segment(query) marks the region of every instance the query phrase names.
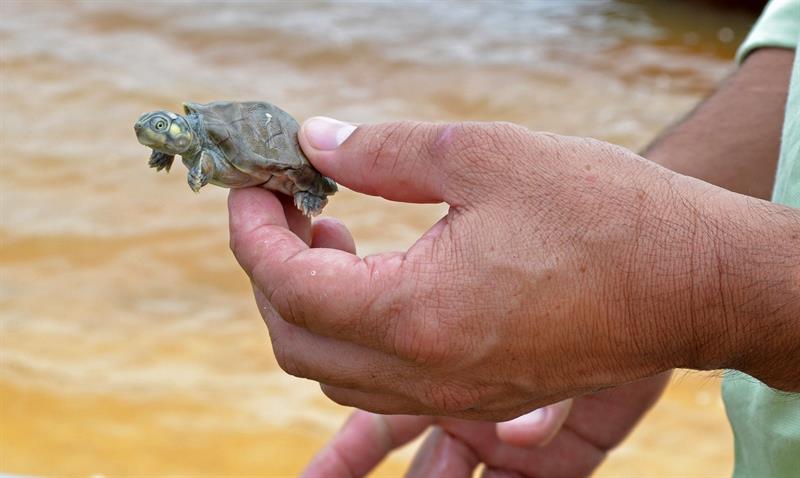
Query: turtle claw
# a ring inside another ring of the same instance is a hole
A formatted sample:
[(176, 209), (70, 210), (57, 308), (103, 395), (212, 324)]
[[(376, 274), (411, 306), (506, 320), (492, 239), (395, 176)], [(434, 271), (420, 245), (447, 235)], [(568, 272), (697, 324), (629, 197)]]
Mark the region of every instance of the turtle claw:
[(171, 155), (154, 150), (153, 151), (149, 160), (149, 166), (157, 169), (158, 172), (164, 169), (169, 172), (174, 160), (174, 155)]
[(209, 177), (206, 173), (205, 175), (200, 168), (194, 168), (189, 171), (187, 181), (191, 189), (196, 193), (204, 186), (209, 183)]
[(318, 215), (327, 203), (327, 199), (307, 192), (299, 192), (294, 195), (294, 204), (305, 216), (310, 217)]
[(214, 173), (214, 160), (210, 153), (203, 151), (200, 158), (189, 170), (187, 180), (191, 189), (196, 193), (204, 186), (209, 183)]

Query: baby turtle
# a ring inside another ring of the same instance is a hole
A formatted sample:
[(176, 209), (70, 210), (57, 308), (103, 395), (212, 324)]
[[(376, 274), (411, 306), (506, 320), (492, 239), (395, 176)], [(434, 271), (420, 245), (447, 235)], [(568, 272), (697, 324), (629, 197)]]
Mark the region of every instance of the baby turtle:
[(316, 170), (302, 152), (297, 139), (299, 125), (289, 114), (273, 105), (263, 102), (244, 102), (220, 101), (207, 104), (183, 103), (184, 116), (161, 110), (143, 114), (134, 125), (138, 142), (153, 149), (149, 165), (157, 169), (169, 171), (176, 155), (180, 155), (188, 170), (188, 184), (195, 193), (208, 183), (231, 188), (259, 186), (286, 194), (294, 198), (295, 206), (308, 216), (318, 215), (327, 202), (327, 196), (337, 192), (336, 183)]

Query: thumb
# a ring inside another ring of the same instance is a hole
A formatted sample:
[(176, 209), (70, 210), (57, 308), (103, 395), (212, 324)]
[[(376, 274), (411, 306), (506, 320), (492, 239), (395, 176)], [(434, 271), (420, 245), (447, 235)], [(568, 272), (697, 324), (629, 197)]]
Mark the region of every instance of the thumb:
[(557, 435), (571, 410), (573, 399), (568, 399), (533, 411), (509, 421), (498, 423), (496, 429), (498, 437), (504, 442), (514, 446), (523, 447), (544, 446)]
[(299, 142), (312, 164), (324, 174), (345, 186), (356, 191), (396, 201), (421, 203), (440, 202), (444, 201), (452, 204), (454, 184), (447, 182), (453, 180), (452, 172), (458, 169), (455, 165), (459, 156), (453, 153), (452, 141), (455, 130), (461, 129), (459, 125), (410, 122), (400, 122), (369, 125), (357, 125), (323, 117), (312, 117), (302, 125), (299, 135)]

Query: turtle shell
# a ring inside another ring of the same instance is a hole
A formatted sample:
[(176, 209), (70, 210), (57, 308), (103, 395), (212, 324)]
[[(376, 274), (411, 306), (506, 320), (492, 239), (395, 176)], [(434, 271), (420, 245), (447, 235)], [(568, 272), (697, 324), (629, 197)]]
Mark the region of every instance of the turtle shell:
[(286, 168), (296, 170), (311, 166), (303, 154), (297, 140), (299, 125), (289, 114), (274, 105), (263, 102), (242, 102), (221, 101), (205, 104), (183, 103), (185, 114), (197, 114), (209, 140), (215, 144), (230, 163), (235, 165), (250, 161), (253, 153), (266, 158), (274, 158), (273, 148), (283, 152), (277, 160), (285, 164)]

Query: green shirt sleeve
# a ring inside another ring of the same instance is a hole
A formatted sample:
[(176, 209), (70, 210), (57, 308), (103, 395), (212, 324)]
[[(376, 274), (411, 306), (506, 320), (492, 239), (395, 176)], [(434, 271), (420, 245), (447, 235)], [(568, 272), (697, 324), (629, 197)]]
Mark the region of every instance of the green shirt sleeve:
[[(723, 382), (723, 396), (735, 438), (735, 478), (778, 477), (798, 477), (800, 472), (800, 394), (791, 394), (774, 390), (754, 378), (739, 372), (728, 372)], [(800, 55), (795, 55), (784, 121), (780, 155), (772, 201), (800, 208)], [(737, 61), (742, 62), (750, 52), (763, 47), (778, 47), (796, 49), (800, 36), (800, 0), (772, 0), (737, 53)]]
[(773, 47), (795, 49), (798, 43), (798, 35), (800, 35), (800, 0), (771, 0), (743, 43), (737, 51), (736, 60), (740, 63), (754, 50), (765, 47)]

